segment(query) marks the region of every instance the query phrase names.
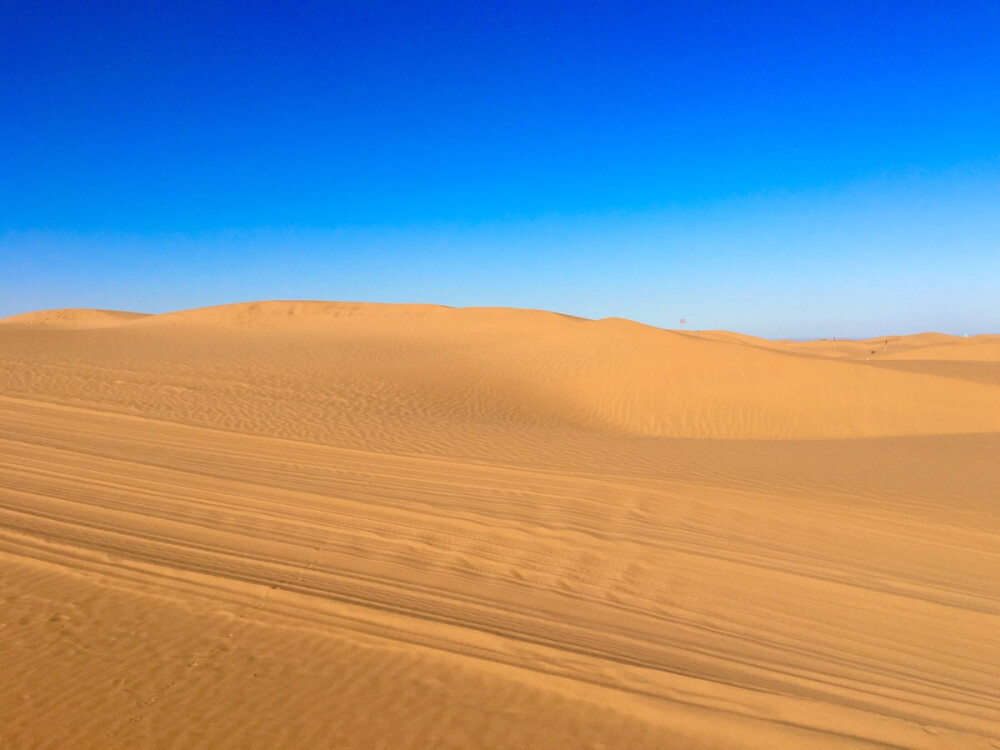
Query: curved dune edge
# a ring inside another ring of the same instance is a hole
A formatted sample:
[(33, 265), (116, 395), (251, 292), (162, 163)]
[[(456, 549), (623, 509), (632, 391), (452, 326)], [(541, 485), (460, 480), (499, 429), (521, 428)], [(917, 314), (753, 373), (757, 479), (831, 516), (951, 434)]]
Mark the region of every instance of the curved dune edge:
[(38, 327), (58, 329), (90, 329), (111, 327), (123, 325), (152, 316), (144, 313), (84, 308), (63, 308), (26, 313), (0, 319), (0, 325)]
[[(326, 302), (257, 302), (196, 309), (152, 316), (95, 310), (49, 311), (6, 319), (7, 324), (87, 331), (115, 326), (115, 336), (128, 336), (133, 356), (152, 364), (166, 347), (180, 355), (192, 348), (217, 352), (217, 361), (279, 373), (290, 389), (290, 398), (256, 405), (253, 376), (235, 397), (248, 411), (308, 409), (311, 396), (322, 404), (324, 418), (374, 424), (449, 423), (567, 427), (653, 437), (741, 439), (815, 439), (1000, 432), (1000, 390), (992, 382), (952, 376), (964, 359), (984, 363), (1000, 356), (1000, 337), (956, 338), (933, 334), (860, 342), (772, 342), (724, 332), (696, 333), (664, 330), (621, 319), (588, 320), (536, 310)], [(920, 371), (886, 366), (900, 359), (922, 359)], [(186, 416), (203, 423), (196, 404)], [(209, 391), (217, 387), (207, 380), (193, 387)], [(925, 363), (941, 355), (941, 367)]]

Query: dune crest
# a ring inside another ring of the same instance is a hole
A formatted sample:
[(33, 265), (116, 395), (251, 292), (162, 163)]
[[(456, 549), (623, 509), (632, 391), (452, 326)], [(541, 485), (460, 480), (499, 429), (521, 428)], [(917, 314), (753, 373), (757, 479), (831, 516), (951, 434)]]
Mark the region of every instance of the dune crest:
[(31, 312), (0, 319), (0, 325), (9, 326), (28, 326), (58, 329), (88, 329), (112, 327), (125, 324), (151, 316), (143, 313), (83, 308), (64, 308)]

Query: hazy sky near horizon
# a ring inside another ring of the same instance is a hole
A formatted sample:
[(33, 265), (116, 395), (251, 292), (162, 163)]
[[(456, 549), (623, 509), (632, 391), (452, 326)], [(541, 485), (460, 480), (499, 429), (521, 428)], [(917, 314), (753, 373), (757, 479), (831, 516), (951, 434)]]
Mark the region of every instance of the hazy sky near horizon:
[(537, 307), (591, 317), (622, 316), (665, 327), (722, 328), (771, 337), (863, 336), (935, 330), (958, 334), (1000, 331), (1000, 4), (995, 2), (747, 3), (726, 2), (426, 3), (333, 0), (296, 3), (2, 3), (0, 13), (0, 316), (49, 307), (97, 307), (155, 312), (254, 299), (332, 299)]

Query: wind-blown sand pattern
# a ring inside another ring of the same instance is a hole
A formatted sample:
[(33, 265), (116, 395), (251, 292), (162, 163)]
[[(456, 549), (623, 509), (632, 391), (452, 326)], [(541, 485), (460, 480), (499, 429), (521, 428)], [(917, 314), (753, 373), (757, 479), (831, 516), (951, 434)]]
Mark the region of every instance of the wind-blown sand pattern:
[(934, 334), (863, 341), (772, 342), (721, 332), (670, 332), (620, 320), (589, 321), (538, 311), (273, 301), (152, 316), (91, 310), (47, 311), (0, 321), (0, 748), (449, 747), (648, 748), (1000, 748), (1000, 337), (953, 338)]

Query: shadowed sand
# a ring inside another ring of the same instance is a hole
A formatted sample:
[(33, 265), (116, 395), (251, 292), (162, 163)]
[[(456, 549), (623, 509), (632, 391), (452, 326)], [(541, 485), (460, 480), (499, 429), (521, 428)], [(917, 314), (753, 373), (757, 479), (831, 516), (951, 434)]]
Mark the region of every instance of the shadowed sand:
[(0, 320), (0, 662), (0, 747), (313, 747), (987, 748), (1000, 746), (1000, 339), (929, 334), (860, 341), (772, 342), (729, 333), (665, 331), (618, 319), (592, 321), (538, 311), (312, 302), (264, 302), (149, 316), (100, 310), (45, 311)]

